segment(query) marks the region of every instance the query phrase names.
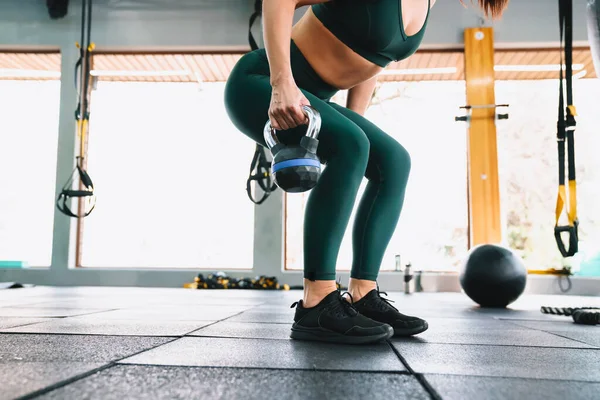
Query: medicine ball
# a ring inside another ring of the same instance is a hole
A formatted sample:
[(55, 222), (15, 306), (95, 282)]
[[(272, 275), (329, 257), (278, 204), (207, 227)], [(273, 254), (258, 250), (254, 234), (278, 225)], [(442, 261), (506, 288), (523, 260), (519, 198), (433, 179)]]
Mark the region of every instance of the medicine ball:
[(466, 294), (474, 301), (483, 307), (505, 307), (516, 300), (523, 292), (526, 286), (527, 270), (521, 258), (509, 249), (498, 245), (484, 244), (472, 249), (463, 263), (459, 277), (461, 286)]

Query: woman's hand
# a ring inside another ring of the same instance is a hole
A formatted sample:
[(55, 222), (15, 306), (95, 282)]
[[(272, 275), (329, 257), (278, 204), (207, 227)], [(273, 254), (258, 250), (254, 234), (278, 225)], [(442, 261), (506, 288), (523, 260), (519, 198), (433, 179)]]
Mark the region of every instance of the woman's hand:
[(294, 13), (297, 7), (325, 2), (330, 0), (263, 0), (262, 14), (264, 43), (269, 64), (272, 93), (268, 114), (272, 127), (277, 130), (286, 130), (307, 123), (308, 119), (303, 112), (302, 107), (311, 104), (296, 85), (293, 78), (290, 56), (290, 44)]
[(308, 123), (308, 119), (302, 108), (304, 105), (310, 105), (309, 101), (299, 89), (293, 80), (287, 80), (287, 81), (273, 85), (270, 105), (268, 113), (272, 127), (276, 130), (285, 130), (293, 128), (299, 125)]

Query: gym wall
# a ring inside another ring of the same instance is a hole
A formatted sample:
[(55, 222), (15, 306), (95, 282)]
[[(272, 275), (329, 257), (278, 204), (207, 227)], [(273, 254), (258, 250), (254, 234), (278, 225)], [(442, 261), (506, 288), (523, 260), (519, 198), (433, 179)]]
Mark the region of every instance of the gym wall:
[[(247, 39), (248, 19), (253, 10), (254, 0), (189, 0), (119, 1), (95, 0), (91, 38), (99, 50), (109, 51), (150, 50), (180, 51), (189, 50), (244, 50), (248, 48)], [(62, 59), (62, 81), (68, 83), (61, 86), (61, 101), (57, 173), (57, 190), (72, 170), (75, 147), (73, 109), (76, 93), (72, 83), (74, 79), (73, 67), (78, 56), (74, 43), (80, 39), (80, 1), (71, 1), (68, 16), (60, 20), (50, 20), (44, 1), (34, 0), (8, 1), (0, 1), (0, 50), (48, 48), (60, 50)], [(148, 286), (179, 285), (183, 277), (189, 279), (190, 273), (127, 271), (79, 271), (67, 274), (68, 265), (72, 264), (69, 246), (72, 241), (72, 220), (61, 216), (55, 219), (52, 261), (53, 278), (41, 271), (0, 271), (0, 280), (16, 280), (21, 272), (29, 274), (26, 282), (64, 284), (110, 284)], [(511, 1), (511, 7), (502, 20), (494, 23), (497, 47), (550, 47), (558, 44), (558, 6), (549, 0)], [(255, 215), (254, 267), (266, 268), (255, 273), (272, 273), (280, 266), (283, 243), (283, 198), (279, 190), (271, 196), (269, 207), (257, 207)], [(464, 9), (457, 0), (439, 0), (432, 12), (424, 48), (462, 48), (463, 28), (480, 25), (480, 18), (473, 8)], [(576, 44), (586, 42), (585, 21), (585, 1), (575, 3), (574, 37)], [(305, 9), (299, 9), (296, 16), (301, 16)]]
[[(92, 38), (101, 48), (145, 48), (170, 47), (204, 49), (211, 47), (238, 47), (247, 48), (247, 35), (248, 19), (253, 10), (254, 0), (158, 0), (150, 2), (138, 1), (102, 1), (94, 1)], [(0, 46), (70, 46), (78, 38), (80, 22), (80, 2), (71, 0), (68, 16), (60, 20), (50, 20), (44, 2), (38, 0), (0, 1)], [(557, 43), (558, 8), (554, 1), (542, 0), (513, 1), (502, 20), (494, 23), (496, 36), (495, 41), (498, 46), (549, 46)], [(433, 10), (424, 43), (425, 47), (462, 47), (464, 28), (481, 25), (480, 16), (473, 7), (465, 8), (456, 0), (438, 0)], [(574, 45), (587, 41), (585, 22), (585, 1), (575, 1), (574, 6)], [(298, 9), (296, 16), (300, 16), (306, 9)]]

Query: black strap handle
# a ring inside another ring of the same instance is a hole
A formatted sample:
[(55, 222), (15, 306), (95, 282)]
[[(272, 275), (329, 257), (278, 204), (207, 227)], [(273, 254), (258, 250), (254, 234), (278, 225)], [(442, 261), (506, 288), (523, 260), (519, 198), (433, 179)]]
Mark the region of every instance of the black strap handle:
[[(96, 200), (93, 183), (90, 177), (81, 165), (81, 157), (77, 157), (77, 165), (69, 179), (63, 187), (56, 201), (57, 208), (65, 215), (75, 218), (79, 218), (79, 216), (70, 209), (69, 202), (74, 198), (81, 200), (85, 198), (91, 205), (84, 214), (83, 217), (88, 217), (94, 209), (96, 204)], [(71, 188), (75, 179), (75, 175), (78, 175), (80, 181), (85, 188), (85, 190), (73, 190)]]
[[(271, 164), (267, 159), (264, 147), (258, 144), (256, 146), (255, 152), (250, 169), (250, 175), (246, 183), (246, 191), (251, 201), (258, 205), (262, 204), (277, 187), (272, 178), (271, 171), (270, 173)], [(253, 198), (251, 188), (253, 180), (257, 182), (263, 192), (263, 196), (257, 200)], [(255, 171), (256, 169), (256, 173), (252, 173)]]
[[(578, 223), (579, 222), (575, 221), (574, 225), (559, 226), (555, 226), (554, 233), (555, 239), (557, 243), (559, 250), (563, 257), (572, 257), (577, 253), (578, 249)], [(568, 233), (568, 246), (566, 246), (563, 237), (563, 233)]]

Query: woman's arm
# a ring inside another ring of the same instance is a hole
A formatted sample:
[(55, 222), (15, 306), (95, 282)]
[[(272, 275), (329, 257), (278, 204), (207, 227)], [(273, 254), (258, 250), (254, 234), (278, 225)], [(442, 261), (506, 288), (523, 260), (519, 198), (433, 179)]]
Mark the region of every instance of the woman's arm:
[(348, 90), (346, 107), (351, 110), (361, 115), (364, 115), (370, 103), (374, 90), (377, 80), (377, 76), (370, 79), (355, 86)]
[(294, 11), (301, 6), (326, 2), (330, 0), (263, 0), (262, 16), (263, 26), (263, 37), (270, 70), (270, 81), (272, 88), (271, 102), (268, 115), (274, 129), (289, 129), (304, 123), (307, 119), (302, 109), (302, 105), (309, 105), (310, 103), (296, 86), (291, 69), (290, 54), (290, 45)]
[(293, 81), (292, 73), (290, 63), (290, 44), (294, 13), (296, 9), (303, 6), (327, 2), (331, 0), (263, 0), (262, 16), (263, 20), (263, 33), (264, 43), (270, 67), (271, 79), (271, 84), (276, 84), (283, 82)]

